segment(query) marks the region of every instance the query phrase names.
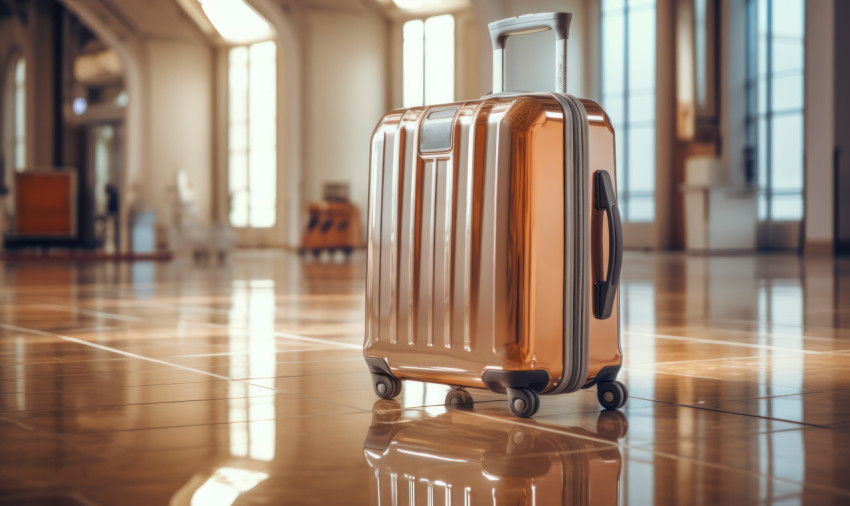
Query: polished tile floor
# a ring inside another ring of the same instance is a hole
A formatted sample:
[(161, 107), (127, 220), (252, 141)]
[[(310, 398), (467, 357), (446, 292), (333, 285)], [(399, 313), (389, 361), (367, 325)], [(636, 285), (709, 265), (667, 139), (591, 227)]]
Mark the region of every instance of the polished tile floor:
[(199, 266), (183, 263), (0, 263), (0, 504), (219, 505), (242, 504), (837, 504), (850, 504), (850, 261), (777, 255), (738, 257), (692, 257), (676, 254), (627, 253), (622, 286), (622, 338), (626, 361), (622, 375), (632, 398), (622, 412), (600, 413), (593, 390), (542, 399), (542, 408), (532, 421), (512, 418), (502, 396), (475, 391), (472, 411), (445, 409), (445, 387), (408, 382), (397, 401), (377, 401), (362, 357), (364, 264), (362, 256), (349, 263), (311, 263), (285, 253), (242, 252), (228, 265)]

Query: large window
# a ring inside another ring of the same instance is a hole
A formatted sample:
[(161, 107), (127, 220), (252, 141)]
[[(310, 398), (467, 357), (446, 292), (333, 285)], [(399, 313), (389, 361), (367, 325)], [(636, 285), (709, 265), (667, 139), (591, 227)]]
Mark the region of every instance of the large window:
[(602, 104), (614, 124), (616, 135), (616, 156), (620, 210), (625, 221), (632, 222), (653, 222), (655, 217), (655, 135), (656, 4), (654, 0), (602, 0)]
[(267, 228), (274, 226), (276, 219), (276, 171), (277, 167), (276, 144), (276, 45), (274, 41), (265, 41), (246, 46), (232, 48), (229, 53), (229, 150), (228, 185), (230, 196), (230, 224), (235, 227)]
[(16, 171), (23, 171), (26, 166), (26, 66), (25, 59), (21, 57), (17, 61), (14, 68), (14, 126), (13, 130), (14, 138), (14, 166)]
[(748, 0), (748, 73), (747, 86), (748, 108), (747, 122), (750, 172), (755, 168), (758, 193), (758, 216), (761, 221), (797, 221), (803, 218), (804, 82), (804, 16), (805, 0)]
[(441, 15), (422, 20), (407, 21), (403, 26), (403, 107), (409, 107), (445, 103), (454, 101), (454, 63), (455, 41), (455, 24), (453, 15)]

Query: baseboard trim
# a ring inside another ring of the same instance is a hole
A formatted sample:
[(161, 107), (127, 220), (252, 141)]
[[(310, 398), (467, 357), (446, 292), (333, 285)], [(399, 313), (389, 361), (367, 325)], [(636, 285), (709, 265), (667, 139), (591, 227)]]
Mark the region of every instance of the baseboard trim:
[(829, 240), (820, 240), (816, 241), (806, 241), (804, 248), (804, 254), (809, 255), (829, 255), (833, 254), (835, 249), (833, 241)]

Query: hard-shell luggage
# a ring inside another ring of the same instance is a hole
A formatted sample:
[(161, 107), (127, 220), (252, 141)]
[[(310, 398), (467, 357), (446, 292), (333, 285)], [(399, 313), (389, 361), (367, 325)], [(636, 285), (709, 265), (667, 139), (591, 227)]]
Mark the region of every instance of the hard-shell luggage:
[(364, 456), (371, 469), (373, 504), (396, 506), (417, 504), (440, 505), (542, 505), (549, 504), (611, 506), (618, 504), (622, 457), (616, 442), (627, 432), (624, 414), (616, 411), (599, 412), (596, 428), (517, 425), (483, 420), (458, 412), (450, 411), (433, 417), (427, 416), (417, 420), (374, 420), (364, 444)]
[[(619, 339), (617, 290), (622, 256), (622, 235), (616, 195), (614, 132), (608, 116), (597, 103), (564, 94), (567, 38), (571, 14), (543, 12), (490, 23), (494, 52), (494, 93), (477, 100), (396, 110), (383, 117), (372, 136), (368, 222), (365, 355), (378, 396), (391, 399), (401, 392), (401, 380), (408, 379), (507, 392), (510, 410), (518, 417), (532, 416), (539, 406), (539, 394), (567, 393), (596, 385), (599, 402), (607, 409), (620, 408), (628, 396), (624, 385), (615, 380), (622, 361)], [(505, 41), (508, 36), (552, 29), (556, 36), (556, 93), (502, 93)]]

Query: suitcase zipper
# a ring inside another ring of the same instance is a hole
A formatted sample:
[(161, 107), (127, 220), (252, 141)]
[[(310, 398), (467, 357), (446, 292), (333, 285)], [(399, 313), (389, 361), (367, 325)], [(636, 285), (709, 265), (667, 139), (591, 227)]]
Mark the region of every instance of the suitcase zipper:
[[(587, 113), (580, 101), (569, 94), (550, 93), (560, 103), (564, 112), (564, 140), (565, 182), (572, 179), (573, 185), (565, 184), (565, 245), (569, 237), (574, 238), (571, 252), (565, 247), (564, 290), (564, 371), (552, 394), (571, 392), (582, 388), (586, 381), (589, 367), (588, 352), (588, 341), (589, 317), (587, 297), (584, 288), (590, 286), (584, 245), (589, 241), (587, 213), (588, 205), (585, 201), (585, 176), (588, 171), (588, 136)], [(567, 146), (573, 146), (572, 160), (568, 159)], [(567, 314), (572, 314), (571, 325), (566, 325)], [(572, 121), (568, 127), (567, 118), (568, 114)]]

